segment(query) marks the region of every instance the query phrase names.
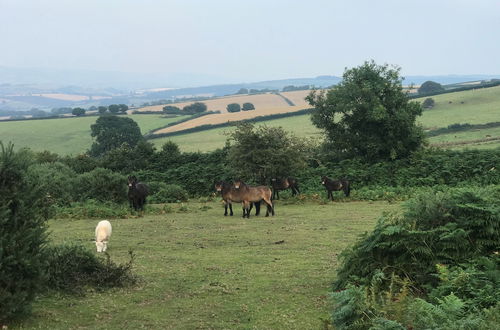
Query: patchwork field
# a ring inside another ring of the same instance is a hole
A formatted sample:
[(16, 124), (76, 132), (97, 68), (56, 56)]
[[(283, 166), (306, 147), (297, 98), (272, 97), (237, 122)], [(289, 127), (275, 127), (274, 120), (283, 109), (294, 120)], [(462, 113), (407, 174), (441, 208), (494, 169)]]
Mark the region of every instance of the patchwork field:
[[(132, 249), (136, 255), (133, 271), (140, 276), (140, 283), (136, 287), (99, 292), (88, 292), (85, 296), (51, 295), (38, 298), (33, 307), (33, 316), (20, 325), (11, 325), (9, 329), (283, 329), (321, 329), (330, 317), (330, 306), (328, 296), (339, 262), (339, 254), (362, 233), (372, 229), (377, 219), (384, 211), (399, 211), (401, 205), (382, 202), (336, 202), (325, 205), (314, 203), (284, 205), (284, 201), (277, 201), (275, 217), (252, 217), (248, 220), (243, 220), (238, 209), (234, 217), (224, 217), (221, 202), (191, 203), (170, 205), (171, 213), (136, 218), (111, 220), (113, 231), (108, 251), (113, 261), (124, 262), (128, 260), (128, 250)], [(98, 219), (70, 220), (50, 220), (51, 241), (83, 244), (94, 251), (93, 232)]]
[[(49, 150), (63, 154), (77, 154), (89, 148), (92, 142), (90, 135), (90, 126), (97, 117), (83, 117), (79, 118), (24, 121), (0, 122), (0, 140), (14, 142), (17, 147), (29, 147), (35, 150)], [(436, 103), (434, 109), (426, 110), (418, 120), (426, 129), (435, 129), (458, 123), (481, 124), (500, 121), (500, 86), (496, 87), (438, 95), (433, 97)], [(212, 103), (212, 110), (217, 109), (217, 103), (225, 109), (227, 103), (236, 102), (241, 103), (249, 101), (256, 105), (257, 110), (233, 114), (227, 113), (202, 117), (160, 130), (166, 132), (207, 124), (223, 123), (232, 120), (239, 120), (258, 115), (301, 110), (306, 106), (289, 106), (282, 97), (272, 94), (262, 94), (260, 95), (245, 95), (207, 101)], [(499, 129), (481, 129), (437, 136), (430, 139), (430, 143), (449, 148), (495, 148), (500, 146)], [(235, 128), (227, 127), (151, 140), (156, 145), (160, 145), (169, 140), (176, 142), (183, 151), (209, 151), (223, 146), (227, 137), (224, 133)], [(272, 120), (260, 123), (272, 126), (281, 126), (299, 136), (321, 136), (320, 131), (312, 125), (308, 115)], [(184, 117), (170, 118), (163, 118), (159, 115), (130, 115), (139, 124), (143, 133), (163, 127)], [(284, 92), (283, 95), (297, 104), (309, 91)], [(159, 112), (163, 106), (155, 106)], [(416, 101), (423, 101), (422, 97)]]

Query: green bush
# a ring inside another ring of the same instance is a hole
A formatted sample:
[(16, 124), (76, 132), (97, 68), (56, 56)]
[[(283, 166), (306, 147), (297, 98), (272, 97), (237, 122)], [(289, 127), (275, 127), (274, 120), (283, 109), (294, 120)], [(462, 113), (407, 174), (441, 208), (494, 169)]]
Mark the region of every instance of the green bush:
[(155, 182), (149, 185), (152, 193), (148, 200), (152, 203), (165, 203), (180, 202), (187, 201), (188, 197), (187, 191), (180, 186), (175, 184), (167, 184), (160, 182)]
[(74, 199), (74, 185), (76, 174), (69, 166), (59, 162), (50, 163), (36, 164), (29, 167), (28, 172), (30, 179), (35, 184), (44, 192), (47, 198), (45, 199), (52, 205), (69, 205)]
[(38, 187), (35, 182), (28, 179), (27, 170), (32, 161), (30, 154), (23, 150), (16, 152), (10, 143), (6, 148), (0, 141), (0, 324), (8, 320), (28, 312), (35, 295), (43, 282), (44, 261), (43, 254), (43, 247), (46, 241), (46, 227), (45, 222), (48, 213), (43, 190)]
[(421, 194), (406, 203), (406, 211), (402, 216), (386, 215), (380, 219), (372, 233), (366, 234), (351, 248), (342, 253), (343, 260), (333, 287), (337, 291), (333, 295), (336, 306), (332, 315), (334, 325), (342, 329), (376, 329), (384, 324), (396, 328), (397, 324), (389, 321), (397, 322), (406, 328), (423, 329), (486, 329), (493, 324), (500, 326), (499, 318), (492, 317), (491, 310), (498, 310), (500, 295), (500, 259), (498, 253), (500, 237), (500, 186), (484, 188), (469, 188), (449, 189), (443, 192)]
[(78, 176), (75, 181), (75, 194), (79, 201), (85, 201), (89, 199), (93, 199), (104, 202), (124, 203), (127, 199), (127, 179), (125, 176), (107, 169), (101, 168), (97, 168), (89, 172), (84, 173)]
[(47, 265), (47, 279), (46, 286), (48, 289), (76, 293), (82, 293), (85, 288), (90, 287), (100, 290), (113, 287), (121, 287), (136, 283), (136, 277), (132, 274), (131, 269), (133, 261), (133, 253), (129, 250), (130, 260), (124, 264), (116, 264), (110, 260), (109, 254), (105, 253), (105, 258), (99, 257), (93, 252), (82, 246), (78, 245), (58, 245), (47, 247), (45, 254)]

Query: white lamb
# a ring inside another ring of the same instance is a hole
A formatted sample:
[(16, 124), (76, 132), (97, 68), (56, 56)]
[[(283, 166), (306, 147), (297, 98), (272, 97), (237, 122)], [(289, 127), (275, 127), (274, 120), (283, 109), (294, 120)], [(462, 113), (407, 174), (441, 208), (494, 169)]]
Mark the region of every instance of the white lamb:
[(95, 232), (97, 252), (105, 252), (107, 248), (107, 244), (112, 232), (112, 227), (110, 222), (106, 220), (105, 220), (98, 222)]

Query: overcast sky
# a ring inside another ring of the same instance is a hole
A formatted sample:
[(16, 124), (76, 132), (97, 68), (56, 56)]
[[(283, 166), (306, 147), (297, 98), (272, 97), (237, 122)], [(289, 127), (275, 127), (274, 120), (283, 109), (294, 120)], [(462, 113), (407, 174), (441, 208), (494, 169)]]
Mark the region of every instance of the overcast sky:
[(249, 81), (329, 75), (342, 75), (344, 68), (360, 65), (366, 60), (399, 65), (404, 75), (470, 74), (500, 74), (500, 0), (416, 0), (412, 1), (370, 0), (339, 1), (335, 0), (245, 0), (8, 0), (0, 0), (0, 66), (122, 71), (127, 72), (190, 73), (212, 75), (235, 81)]

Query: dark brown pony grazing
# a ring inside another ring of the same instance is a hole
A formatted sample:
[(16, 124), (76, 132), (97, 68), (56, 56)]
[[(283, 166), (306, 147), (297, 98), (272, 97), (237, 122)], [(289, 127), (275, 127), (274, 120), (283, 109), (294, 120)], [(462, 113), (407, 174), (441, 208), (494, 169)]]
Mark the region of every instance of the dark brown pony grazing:
[(343, 190), (344, 193), (347, 198), (350, 194), (350, 183), (347, 179), (333, 180), (324, 175), (321, 179), (321, 183), (326, 189), (328, 193), (328, 194), (327, 198), (331, 199), (333, 202), (333, 196), (332, 191), (336, 191)]
[(271, 180), (272, 192), (272, 200), (279, 199), (279, 191), (281, 190), (285, 190), (290, 188), (292, 192), (292, 196), (294, 196), (301, 193), (300, 192), (298, 187), (298, 183), (296, 179), (291, 177), (287, 177), (283, 178), (272, 178)]
[[(228, 213), (227, 210), (229, 206), (230, 212), (230, 216), (233, 216), (232, 202), (240, 203), (244, 201), (240, 200), (239, 192), (235, 191), (234, 190), (232, 185), (223, 181), (220, 181), (215, 184), (215, 191), (220, 192), (224, 201), (225, 211), (224, 216), (227, 216)], [(260, 211), (260, 201), (250, 204), (250, 212), (254, 204), (255, 204), (256, 211), (255, 216), (259, 215)]]
[(272, 197), (272, 193), (270, 188), (266, 186), (259, 186), (253, 187), (246, 184), (240, 180), (235, 180), (233, 183), (233, 187), (236, 195), (243, 201), (243, 216), (249, 218), (250, 212), (250, 203), (259, 201), (263, 200), (267, 206), (266, 217), (269, 216), (269, 212), (271, 211), (272, 215), (275, 215), (274, 209), (271, 197)]
[(144, 205), (146, 201), (146, 197), (149, 193), (149, 188), (146, 184), (138, 182), (137, 178), (134, 176), (128, 176), (128, 196), (130, 207), (133, 207), (136, 211), (139, 209), (144, 211)]

